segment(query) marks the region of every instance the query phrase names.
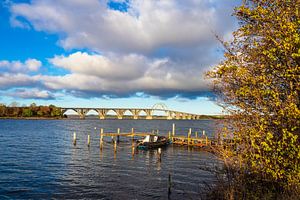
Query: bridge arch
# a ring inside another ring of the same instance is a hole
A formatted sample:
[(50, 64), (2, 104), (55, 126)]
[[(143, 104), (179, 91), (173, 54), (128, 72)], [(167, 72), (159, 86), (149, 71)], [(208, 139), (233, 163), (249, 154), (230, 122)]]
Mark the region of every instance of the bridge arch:
[(106, 112), (106, 116), (104, 116), (108, 119), (113, 118), (117, 118), (117, 113), (114, 109), (110, 109)]
[(80, 117), (80, 113), (77, 113), (79, 112), (75, 109), (71, 108), (66, 108), (68, 109), (63, 109), (62, 112), (63, 115), (70, 116), (76, 116)]
[(168, 106), (167, 108), (166, 104), (162, 103), (157, 103), (153, 105), (152, 108), (152, 109), (161, 110), (168, 110)]
[(135, 115), (136, 114), (132, 113), (134, 112), (128, 109), (123, 112), (123, 116), (130, 119), (133, 119)]
[(86, 113), (85, 115), (87, 116), (88, 115), (98, 115), (98, 113), (96, 109), (89, 109)]

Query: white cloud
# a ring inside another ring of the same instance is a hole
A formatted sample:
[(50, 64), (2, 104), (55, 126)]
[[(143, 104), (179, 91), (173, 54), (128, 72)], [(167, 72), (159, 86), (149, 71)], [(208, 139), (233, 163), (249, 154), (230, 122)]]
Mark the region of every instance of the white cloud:
[(97, 76), (103, 79), (114, 80), (121, 80), (128, 79), (126, 80), (136, 79), (142, 77), (147, 69), (159, 63), (160, 61), (163, 62), (163, 60), (150, 60), (143, 56), (135, 54), (121, 55), (113, 55), (105, 56), (97, 54), (90, 55), (90, 54), (80, 52), (76, 52), (68, 56), (56, 56), (49, 60), (53, 65), (67, 69), (74, 73), (77, 73)]
[[(108, 9), (105, 1), (92, 0), (84, 1), (38, 0), (40, 1), (34, 1), (30, 4), (13, 4), (11, 10), (13, 14), (12, 18), (16, 20), (18, 16), (24, 17), (33, 25), (35, 29), (57, 33), (63, 33), (64, 37), (60, 41), (63, 47), (70, 49), (75, 48), (89, 48), (100, 52), (104, 51), (141, 52), (148, 52), (164, 46), (187, 47), (197, 45), (214, 40), (212, 31), (221, 32), (220, 35), (232, 28), (228, 22), (232, 21), (230, 15), (233, 3), (229, 1), (224, 1), (216, 2), (209, 0), (203, 0), (199, 1), (191, 0), (186, 1), (176, 0), (161, 1), (157, 0), (135, 0), (129, 1), (129, 5), (128, 12), (121, 12), (116, 10)], [(224, 13), (221, 19), (219, 12)]]
[(26, 59), (25, 66), (29, 69), (27, 70), (34, 71), (38, 71), (41, 66), (41, 62), (35, 59), (28, 59), (27, 61)]
[(166, 92), (170, 95), (176, 95), (181, 93), (200, 92), (210, 91), (208, 82), (202, 79), (202, 73), (201, 69), (192, 69), (184, 70), (179, 66), (174, 66), (178, 64), (166, 58), (160, 59), (149, 59), (145, 57), (137, 55), (133, 55), (117, 57), (116, 56), (108, 57), (96, 54), (90, 54), (78, 52), (67, 56), (57, 56), (49, 60), (54, 64), (69, 70), (73, 73), (62, 76), (37, 76), (37, 79), (41, 80), (45, 87), (54, 90), (81, 91), (81, 93), (92, 94), (98, 96), (111, 94), (121, 96), (133, 95), (141, 91), (148, 94), (159, 96), (160, 92)]
[(14, 72), (18, 73), (19, 72), (23, 72), (38, 71), (42, 64), (39, 60), (33, 59), (27, 59), (24, 63), (20, 61), (13, 61), (1, 60), (0, 63), (0, 70), (10, 72)]
[(35, 83), (35, 79), (34, 81), (31, 76), (24, 74), (15, 74), (3, 73), (5, 74), (0, 74), (0, 89), (10, 88), (13, 87), (26, 86), (30, 86)]
[(32, 89), (17, 89), (13, 91), (8, 93), (7, 95), (9, 96), (21, 98), (26, 99), (54, 99), (55, 97), (55, 95), (50, 92), (45, 90), (41, 90), (36, 88)]
[[(29, 3), (12, 3), (10, 9), (12, 14), (10, 23), (20, 27), (32, 27), (36, 30), (59, 34), (59, 44), (66, 49), (88, 49), (91, 53), (82, 52), (78, 51), (69, 55), (58, 55), (48, 60), (50, 64), (69, 71), (67, 75), (54, 76), (40, 74), (31, 76), (23, 74), (30, 85), (34, 83), (45, 89), (61, 91), (75, 95), (100, 96), (106, 95), (127, 96), (143, 93), (163, 97), (194, 97), (210, 90), (208, 81), (203, 78), (203, 73), (218, 62), (221, 56), (216, 50), (220, 47), (215, 38), (215, 33), (228, 38), (234, 26), (233, 20), (230, 15), (236, 2), (211, 0), (129, 0), (127, 12), (110, 9), (106, 0), (101, 1), (97, 0), (40, 0)], [(23, 63), (19, 61), (0, 61), (0, 69), (9, 69), (8, 73), (19, 72), (37, 71), (42, 64), (37, 60), (31, 59)], [(8, 75), (0, 77), (0, 87), (7, 88), (9, 84), (18, 86), (25, 82), (18, 79), (14, 82), (5, 83)], [(124, 4), (124, 0), (112, 0)]]

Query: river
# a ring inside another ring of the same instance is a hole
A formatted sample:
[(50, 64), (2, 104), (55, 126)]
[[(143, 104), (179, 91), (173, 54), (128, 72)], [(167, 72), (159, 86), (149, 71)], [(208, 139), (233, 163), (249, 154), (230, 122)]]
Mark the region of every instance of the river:
[[(217, 163), (217, 159), (212, 154), (192, 148), (174, 146), (170, 145), (162, 150), (162, 157), (161, 162), (157, 161), (157, 150), (147, 151), (138, 150), (132, 157), (131, 143), (122, 137), (115, 154), (111, 143), (105, 141), (103, 151), (99, 150), (99, 134), (100, 128), (104, 128), (104, 132), (116, 132), (117, 128), (121, 128), (121, 132), (129, 132), (133, 127), (137, 132), (157, 130), (162, 134), (166, 134), (172, 129), (172, 124), (176, 123), (176, 134), (187, 134), (189, 128), (199, 132), (205, 129), (207, 136), (213, 136), (217, 124), (216, 120), (181, 121), (163, 120), (98, 120), (94, 119), (79, 120), (0, 120), (0, 199), (168, 199), (168, 178), (171, 174), (171, 190), (170, 199), (198, 199), (203, 191), (206, 183), (211, 183), (215, 180), (213, 175), (206, 171), (201, 170), (200, 166), (206, 165), (211, 167)], [(78, 140), (76, 146), (72, 145), (73, 132), (77, 133)], [(86, 142), (88, 133), (91, 135), (91, 146), (87, 147)]]

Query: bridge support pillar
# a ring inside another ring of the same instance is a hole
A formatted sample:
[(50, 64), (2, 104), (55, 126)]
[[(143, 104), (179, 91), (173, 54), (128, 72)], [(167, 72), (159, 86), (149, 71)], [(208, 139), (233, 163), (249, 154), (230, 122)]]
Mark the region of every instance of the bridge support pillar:
[(96, 109), (96, 110), (98, 113), (99, 119), (103, 119), (102, 120), (106, 119), (106, 115), (108, 111), (109, 110), (103, 109)]
[(130, 111), (133, 115), (133, 119), (139, 119), (139, 114), (141, 110), (133, 109), (130, 110)]

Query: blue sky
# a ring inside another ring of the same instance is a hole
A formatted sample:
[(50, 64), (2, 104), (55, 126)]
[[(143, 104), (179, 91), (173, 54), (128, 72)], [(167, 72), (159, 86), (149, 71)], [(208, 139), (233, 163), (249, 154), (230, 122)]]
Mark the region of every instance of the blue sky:
[(204, 78), (204, 73), (216, 65), (222, 58), (222, 48), (214, 37), (215, 33), (227, 40), (231, 38), (231, 34), (236, 26), (236, 21), (230, 16), (235, 5), (231, 0), (220, 1), (214, 0), (189, 0), (185, 1), (177, 0), (87, 0), (83, 1), (71, 0), (3, 0), (0, 8), (0, 102), (7, 104), (14, 101), (27, 105), (33, 102), (44, 105), (54, 104), (58, 106), (95, 107), (152, 107), (154, 103), (163, 102), (171, 109), (201, 114), (220, 114), (222, 110), (216, 105), (214, 96), (211, 91), (210, 81)]

